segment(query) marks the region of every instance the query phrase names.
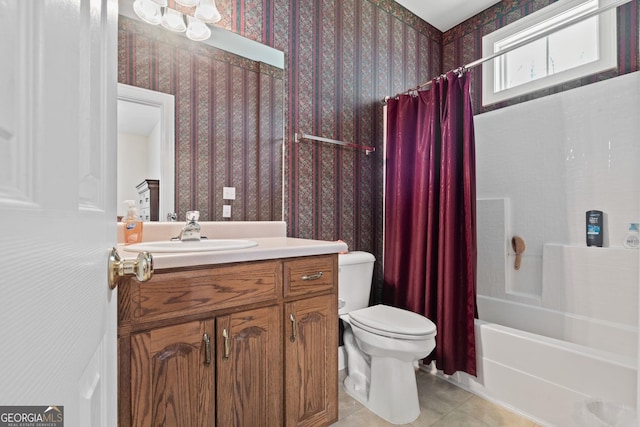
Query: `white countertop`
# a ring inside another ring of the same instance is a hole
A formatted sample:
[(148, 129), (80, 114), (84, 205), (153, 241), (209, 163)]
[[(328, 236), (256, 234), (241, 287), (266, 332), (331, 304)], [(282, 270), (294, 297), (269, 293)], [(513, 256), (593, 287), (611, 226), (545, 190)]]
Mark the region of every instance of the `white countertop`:
[[(152, 253), (154, 266), (154, 270), (202, 265), (217, 264), (250, 261), (317, 255), (346, 252), (348, 248), (344, 242), (338, 241), (326, 241), (284, 237), (242, 237), (257, 243), (254, 247), (242, 249), (201, 252), (167, 253)], [(124, 259), (131, 259), (137, 256), (137, 252), (128, 252), (125, 245), (119, 244), (118, 249), (119, 255)]]

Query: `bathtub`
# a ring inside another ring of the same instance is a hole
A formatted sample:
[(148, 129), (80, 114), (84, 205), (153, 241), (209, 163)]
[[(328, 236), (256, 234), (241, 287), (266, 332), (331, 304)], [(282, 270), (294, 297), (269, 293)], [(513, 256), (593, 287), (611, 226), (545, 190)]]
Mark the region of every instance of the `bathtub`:
[[(546, 426), (581, 426), (578, 420), (586, 402), (591, 399), (598, 399), (629, 411), (636, 409), (637, 331), (621, 325), (568, 315), (550, 310), (479, 295), (478, 300), (479, 319), (475, 324), (478, 376), (474, 377), (461, 372), (448, 377), (430, 366), (426, 369), (472, 392)], [(585, 335), (606, 337), (604, 343), (596, 339), (584, 340)], [(598, 331), (592, 334), (579, 333), (575, 331)], [(609, 342), (618, 343), (612, 348), (607, 347)]]

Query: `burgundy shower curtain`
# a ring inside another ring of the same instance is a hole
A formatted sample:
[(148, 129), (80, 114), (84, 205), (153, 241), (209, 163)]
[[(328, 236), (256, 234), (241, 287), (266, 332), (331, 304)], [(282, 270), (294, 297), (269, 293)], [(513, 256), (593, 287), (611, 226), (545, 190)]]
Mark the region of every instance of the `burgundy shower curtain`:
[(474, 320), (477, 316), (475, 295), (476, 273), (476, 233), (475, 152), (473, 119), (469, 89), (470, 80), (467, 74), (460, 76), (450, 71), (446, 76), (433, 81), (430, 89), (418, 92), (417, 96), (404, 95), (388, 101), (387, 119), (384, 270), (383, 298), (386, 303), (422, 314), (433, 321), (437, 326), (436, 347), (429, 359), (435, 360), (437, 368), (450, 375), (459, 370), (476, 376)]

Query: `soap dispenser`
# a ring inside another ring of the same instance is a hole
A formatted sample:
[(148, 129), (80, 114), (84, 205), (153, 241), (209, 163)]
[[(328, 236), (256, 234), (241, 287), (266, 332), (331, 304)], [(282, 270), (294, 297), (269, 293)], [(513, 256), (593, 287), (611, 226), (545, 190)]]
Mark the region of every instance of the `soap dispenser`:
[(123, 221), (124, 225), (124, 243), (129, 244), (140, 243), (142, 239), (143, 222), (139, 219), (136, 208), (134, 200), (126, 200), (124, 203), (128, 204), (127, 214)]

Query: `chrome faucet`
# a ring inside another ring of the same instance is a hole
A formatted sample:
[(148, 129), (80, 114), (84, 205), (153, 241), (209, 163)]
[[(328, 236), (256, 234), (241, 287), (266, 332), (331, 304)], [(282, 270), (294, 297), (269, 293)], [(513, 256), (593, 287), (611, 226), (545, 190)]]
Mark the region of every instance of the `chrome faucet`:
[(197, 241), (201, 240), (201, 233), (200, 235), (201, 226), (197, 222), (199, 218), (199, 211), (187, 211), (186, 214), (187, 223), (183, 228), (178, 237), (179, 240), (184, 241)]

